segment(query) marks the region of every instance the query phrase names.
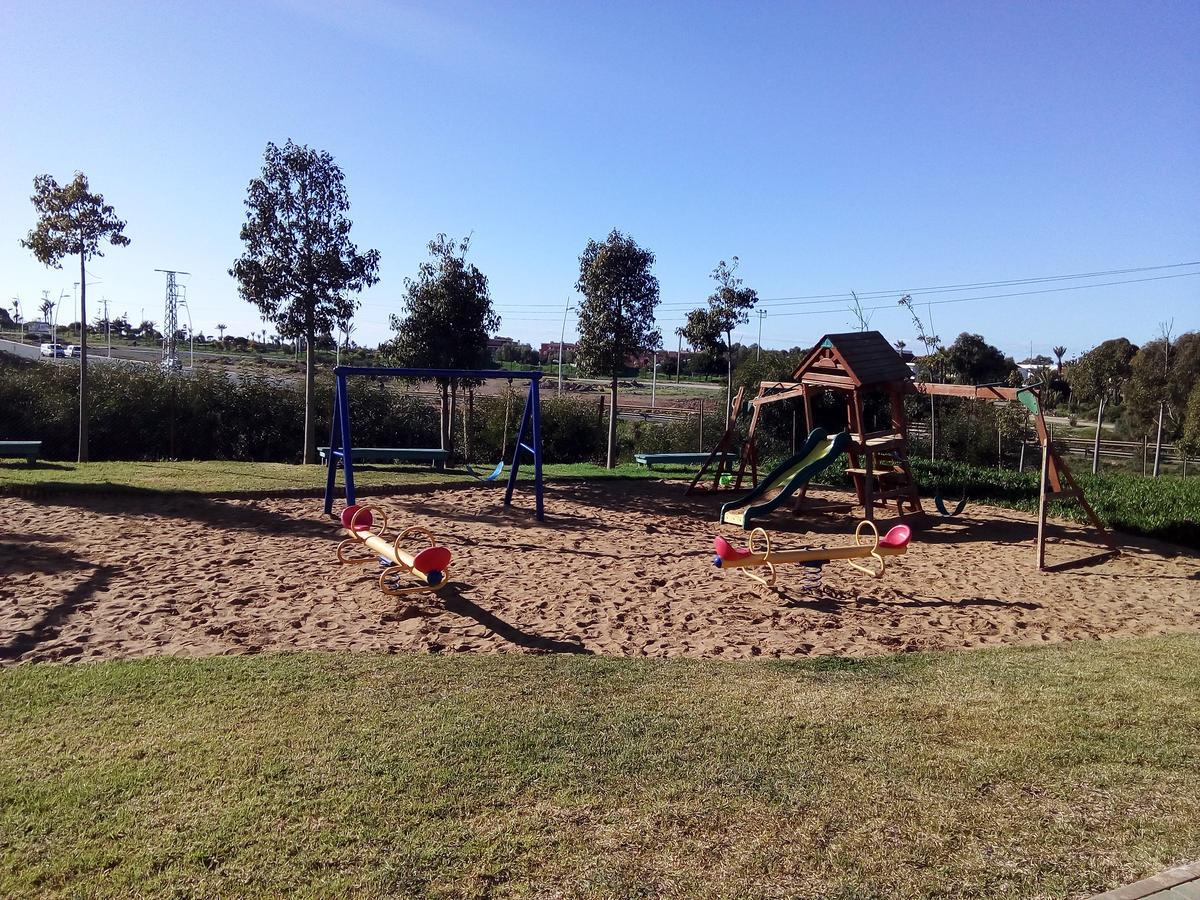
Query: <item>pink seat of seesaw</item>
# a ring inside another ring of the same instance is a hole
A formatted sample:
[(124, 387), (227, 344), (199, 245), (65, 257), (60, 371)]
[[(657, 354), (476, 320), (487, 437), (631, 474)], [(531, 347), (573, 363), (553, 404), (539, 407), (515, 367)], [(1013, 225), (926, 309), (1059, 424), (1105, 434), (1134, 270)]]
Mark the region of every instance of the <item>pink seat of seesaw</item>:
[(750, 555), (750, 551), (738, 549), (732, 546), (727, 540), (718, 535), (714, 540), (714, 549), (718, 557), (723, 560), (732, 560), (745, 558)]
[(903, 524), (899, 524), (892, 527), (879, 541), (879, 546), (896, 547), (904, 547), (910, 542), (911, 536), (911, 528), (907, 525)]

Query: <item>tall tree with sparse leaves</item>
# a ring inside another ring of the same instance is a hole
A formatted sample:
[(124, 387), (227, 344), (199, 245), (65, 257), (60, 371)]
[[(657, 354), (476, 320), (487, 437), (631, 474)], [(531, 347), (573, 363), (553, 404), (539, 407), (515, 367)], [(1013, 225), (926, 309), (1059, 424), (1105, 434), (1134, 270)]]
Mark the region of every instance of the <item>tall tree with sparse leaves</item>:
[(721, 260), (710, 276), (718, 285), (707, 299), (707, 306), (695, 309), (689, 312), (681, 332), (692, 348), (706, 352), (714, 352), (719, 348), (724, 350), (727, 361), (727, 410), (731, 404), (732, 370), (732, 332), (738, 326), (748, 321), (750, 311), (759, 300), (756, 290), (743, 287), (742, 279), (735, 275), (740, 259), (733, 255), (731, 263)]
[[(466, 261), (470, 238), (456, 241), (440, 233), (428, 245), (430, 258), (420, 264), (416, 278), (405, 278), (404, 315), (391, 315), (391, 325), (396, 334), (385, 350), (391, 360), (401, 366), (413, 368), (473, 369), (483, 368), (488, 360), (487, 340), (499, 330), (501, 319), (493, 310), (487, 277), (473, 264)], [(442, 448), (449, 450), (452, 445), (451, 427), (452, 423), (451, 390), (457, 390), (458, 380), (437, 379), (441, 396), (440, 435)]]
[[(113, 207), (105, 203), (102, 194), (90, 192), (87, 176), (77, 171), (72, 182), (61, 187), (52, 176), (45, 174), (35, 177), (32, 201), (39, 218), (33, 230), (21, 242), (44, 265), (60, 269), (63, 258), (78, 255), (80, 270), (80, 321), (86, 324), (86, 264), (89, 259), (103, 255), (101, 248), (105, 241), (113, 246), (127, 246), (131, 241), (123, 234), (126, 222), (117, 218)], [(88, 425), (89, 411), (87, 365), (87, 327), (82, 327), (80, 344), (79, 417), (77, 458), (80, 463), (88, 461)]]
[(655, 326), (654, 316), (659, 300), (659, 281), (650, 271), (656, 256), (630, 238), (614, 228), (603, 242), (589, 241), (579, 259), (579, 277), (575, 287), (583, 296), (578, 315), (579, 340), (575, 350), (577, 363), (583, 371), (610, 376), (610, 401), (606, 462), (608, 469), (616, 466), (616, 436), (618, 377), (630, 357), (657, 349), (661, 344), (661, 333)]
[(352, 223), (346, 214), (350, 207), (342, 170), (330, 154), (288, 141), (283, 147), (267, 143), (261, 176), (250, 181), (245, 202), (247, 216), (239, 234), (246, 248), (230, 269), (243, 299), (257, 306), (262, 316), (287, 338), (305, 338), (305, 407), (303, 462), (316, 463), (315, 404), (315, 351), (317, 338), (352, 316), (359, 303), (355, 295), (378, 281), (379, 252), (373, 249), (361, 253), (350, 239)]
[(1098, 404), (1093, 453), (1092, 471), (1095, 475), (1099, 469), (1099, 445), (1105, 411), (1109, 403), (1119, 402), (1131, 372), (1130, 363), (1139, 349), (1124, 337), (1107, 340), (1083, 355), (1069, 367), (1069, 378), (1072, 394), (1087, 400), (1096, 400)]

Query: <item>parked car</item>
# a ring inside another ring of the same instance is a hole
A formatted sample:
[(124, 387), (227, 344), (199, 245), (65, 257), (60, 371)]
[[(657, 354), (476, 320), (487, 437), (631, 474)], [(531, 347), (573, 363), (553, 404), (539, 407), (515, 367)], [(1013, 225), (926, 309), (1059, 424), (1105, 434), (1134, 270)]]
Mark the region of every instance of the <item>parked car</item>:
[(44, 357), (61, 357), (64, 355), (63, 346), (55, 343), (42, 343), (40, 346), (40, 355)]
[(65, 346), (64, 351), (65, 357), (70, 358), (80, 357), (81, 353), (79, 345), (70, 344)]

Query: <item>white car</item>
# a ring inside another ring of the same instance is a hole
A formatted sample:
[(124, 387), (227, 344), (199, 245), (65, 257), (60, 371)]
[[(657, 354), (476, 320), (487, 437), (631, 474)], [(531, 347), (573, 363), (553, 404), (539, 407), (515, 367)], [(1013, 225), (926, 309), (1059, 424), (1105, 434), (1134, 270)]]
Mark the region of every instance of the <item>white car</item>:
[(62, 357), (64, 354), (62, 346), (55, 343), (51, 343), (47, 342), (40, 345), (40, 355), (44, 357)]
[(70, 344), (65, 346), (64, 355), (68, 358), (80, 357), (81, 353), (79, 345)]

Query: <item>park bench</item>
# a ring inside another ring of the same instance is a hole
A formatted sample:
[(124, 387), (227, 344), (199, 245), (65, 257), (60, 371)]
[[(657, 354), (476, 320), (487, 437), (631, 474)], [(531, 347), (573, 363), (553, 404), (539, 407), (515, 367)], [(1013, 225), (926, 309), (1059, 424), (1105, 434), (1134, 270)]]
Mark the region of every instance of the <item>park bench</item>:
[(0, 441), (0, 458), (24, 458), (29, 465), (33, 465), (36, 461), (40, 452), (41, 441)]
[[(437, 463), (446, 461), (449, 454), (447, 450), (436, 448), (399, 448), (355, 447), (351, 450), (353, 463), (368, 462), (380, 462), (415, 461)], [(322, 461), (327, 461), (329, 447), (318, 447)], [(344, 451), (336, 450), (335, 456), (344, 456)]]
[[(678, 452), (676, 453), (643, 453), (635, 454), (635, 462), (640, 465), (645, 465), (650, 471), (655, 464), (664, 465), (696, 465), (704, 463), (711, 455), (707, 452)], [(727, 461), (734, 462), (738, 461), (738, 453), (721, 453), (716, 458), (723, 462)]]

